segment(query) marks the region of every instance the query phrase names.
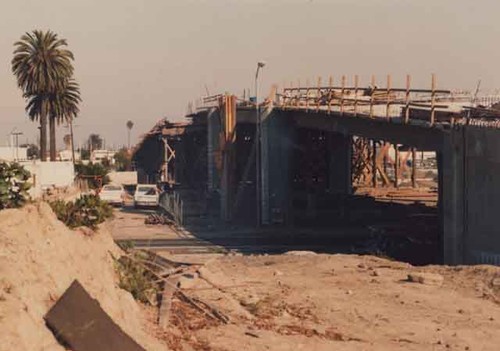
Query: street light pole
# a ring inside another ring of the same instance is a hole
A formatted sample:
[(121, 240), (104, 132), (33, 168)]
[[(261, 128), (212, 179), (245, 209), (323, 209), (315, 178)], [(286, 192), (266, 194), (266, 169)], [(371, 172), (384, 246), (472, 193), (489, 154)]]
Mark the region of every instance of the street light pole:
[(260, 69), (266, 65), (261, 61), (257, 63), (257, 68), (255, 78), (255, 94), (256, 116), (256, 130), (255, 134), (256, 156), (256, 218), (256, 222), (258, 228), (261, 224), (261, 129), (260, 110), (258, 98), (258, 77)]
[(12, 130), (11, 135), (15, 136), (15, 144), (16, 148), (15, 157), (15, 161), (19, 161), (19, 155), (18, 151), (19, 147), (18, 139), (19, 135), (23, 135), (23, 133), (21, 132), (17, 132), (13, 131)]

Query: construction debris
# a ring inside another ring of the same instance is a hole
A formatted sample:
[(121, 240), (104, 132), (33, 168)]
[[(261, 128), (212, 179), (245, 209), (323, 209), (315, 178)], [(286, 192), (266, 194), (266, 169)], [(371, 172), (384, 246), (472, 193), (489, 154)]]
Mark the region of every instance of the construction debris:
[(416, 272), (408, 274), (408, 281), (427, 285), (435, 285), (439, 286), (443, 284), (444, 279), (442, 275), (431, 273)]
[(93, 299), (76, 279), (44, 317), (48, 326), (52, 331), (61, 344), (75, 351), (94, 351), (98, 350), (117, 351), (146, 351), (123, 331), (104, 311), (97, 300)]
[(171, 277), (165, 281), (164, 288), (161, 299), (161, 302), (158, 315), (158, 323), (161, 329), (165, 329), (168, 327), (171, 310), (172, 303), (172, 299), (176, 289), (178, 280), (178, 277)]
[(149, 215), (148, 216), (145, 220), (145, 224), (152, 225), (175, 225), (175, 222), (167, 217), (165, 214), (158, 214), (154, 213)]

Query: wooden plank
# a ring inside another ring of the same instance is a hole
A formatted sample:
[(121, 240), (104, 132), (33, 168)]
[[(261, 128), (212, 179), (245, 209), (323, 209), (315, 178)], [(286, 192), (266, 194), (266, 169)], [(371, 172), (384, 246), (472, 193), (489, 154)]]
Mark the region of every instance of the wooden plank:
[[(410, 92), (413, 93), (432, 94), (432, 90), (430, 89), (410, 89)], [(391, 88), (390, 91), (392, 92), (405, 93), (407, 89), (405, 88)], [(440, 90), (436, 89), (434, 92), (437, 94), (451, 94), (451, 90)], [(333, 87), (326, 86), (322, 86), (321, 89), (327, 89), (329, 88), (340, 91), (342, 88), (342, 86), (331, 86)], [(356, 87), (352, 86), (345, 86), (344, 89), (346, 91), (354, 91)], [(288, 88), (284, 90), (299, 90), (296, 88)], [(378, 89), (380, 90), (384, 90), (384, 95), (386, 89), (380, 88)], [(303, 91), (307, 88), (302, 88)], [(365, 88), (366, 89), (369, 87)]]
[(98, 301), (92, 298), (76, 279), (71, 285), (44, 317), (47, 325), (58, 339), (66, 346), (75, 351), (94, 351), (98, 350), (115, 351), (146, 351), (124, 332), (109, 316), (101, 307)]
[(168, 326), (169, 322), (173, 296), (176, 290), (177, 284), (180, 277), (174, 276), (170, 276), (172, 277), (167, 278), (165, 283), (158, 315), (158, 321), (159, 327), (165, 330)]
[(380, 165), (377, 165), (377, 170), (378, 170), (382, 180), (384, 184), (384, 186), (388, 186), (390, 183), (390, 181), (387, 175), (383, 169)]

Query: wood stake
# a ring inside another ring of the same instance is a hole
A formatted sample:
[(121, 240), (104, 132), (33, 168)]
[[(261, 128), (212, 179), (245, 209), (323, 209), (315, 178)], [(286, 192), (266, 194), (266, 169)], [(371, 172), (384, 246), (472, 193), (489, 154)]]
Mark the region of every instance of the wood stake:
[(391, 75), (387, 75), (387, 85), (386, 110), (386, 118), (389, 118), (390, 106), (390, 100), (391, 86), (392, 78), (391, 80)]
[(411, 151), (412, 153), (412, 168), (411, 177), (412, 187), (415, 188), (417, 187), (416, 180), (416, 168), (417, 170), (416, 163), (416, 149), (414, 146)]
[(316, 95), (317, 105), (316, 112), (319, 112), (320, 105), (321, 99), (321, 95), (321, 77), (318, 77), (317, 86), (317, 97)]
[(399, 184), (398, 186), (399, 162), (399, 155), (398, 144), (394, 144), (395, 151), (394, 170), (394, 184), (395, 188), (398, 188)]
[(410, 97), (410, 89), (411, 77), (412, 76), (408, 75), (406, 77), (406, 87), (405, 106), (405, 117), (404, 121), (405, 123), (409, 123), (410, 109), (409, 111)]
[(341, 90), (340, 107), (340, 112), (342, 116), (344, 112), (344, 96), (346, 81), (346, 77), (344, 74), (342, 77), (341, 86)]
[(357, 97), (358, 92), (359, 76), (357, 75), (355, 75), (354, 80), (354, 92), (355, 96), (354, 103), (354, 114), (355, 118), (357, 116), (357, 112), (358, 96)]
[(329, 79), (329, 84), (328, 101), (328, 114), (332, 113), (331, 112), (331, 104), (334, 96), (333, 89), (333, 76), (330, 76)]
[(306, 79), (306, 112), (308, 112), (309, 108), (309, 88), (310, 82), (309, 84), (309, 79)]
[(373, 74), (371, 77), (371, 85), (372, 89), (370, 99), (370, 118), (373, 118), (373, 114), (374, 106), (373, 107), (374, 101), (374, 96), (376, 92), (376, 90), (375, 85), (376, 85), (375, 81), (375, 77)]
[(376, 141), (374, 140), (372, 140), (372, 185), (375, 189), (377, 186), (377, 154), (376, 149), (377, 151), (376, 145)]
[(432, 74), (431, 83), (431, 114), (430, 118), (431, 118), (430, 122), (431, 126), (434, 125), (435, 119), (435, 99), (436, 91), (435, 93), (436, 87), (436, 78), (435, 74)]

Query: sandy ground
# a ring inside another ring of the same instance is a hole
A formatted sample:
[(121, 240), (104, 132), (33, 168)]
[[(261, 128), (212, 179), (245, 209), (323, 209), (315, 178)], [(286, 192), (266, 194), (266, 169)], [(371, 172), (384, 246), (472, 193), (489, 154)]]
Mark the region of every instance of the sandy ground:
[[(179, 254), (167, 250), (158, 254), (173, 260), (205, 263), (189, 269), (184, 276), (180, 274), (180, 284), (182, 291), (215, 307), (230, 319), (228, 325), (208, 318), (180, 300), (178, 296), (174, 297), (169, 330), (161, 332), (156, 329), (155, 322), (157, 311), (153, 308), (146, 308), (150, 323), (149, 330), (155, 330), (171, 349), (180, 350), (349, 350), (499, 350), (500, 340), (500, 268), (489, 266), (459, 267), (433, 266), (419, 267), (371, 256), (307, 254), (261, 255), (219, 255)], [(122, 227), (130, 226), (145, 237), (155, 237), (176, 238), (163, 226), (153, 226), (142, 231), (138, 229), (144, 217), (140, 214), (122, 214), (117, 216), (119, 223), (114, 222), (114, 235), (122, 236)], [(408, 282), (408, 274), (424, 273), (422, 282)]]
[(144, 222), (149, 213), (154, 213), (154, 210), (134, 210), (130, 203), (127, 203), (127, 207), (123, 208), (116, 208), (114, 212), (114, 217), (109, 224), (109, 228), (114, 240), (148, 239), (170, 239), (177, 238), (178, 234), (168, 226), (164, 225), (145, 225)]
[[(41, 203), (18, 210), (0, 211), (0, 346), (0, 351), (21, 350), (64, 350), (45, 326), (43, 316), (57, 300), (74, 279), (78, 279), (109, 315), (130, 335), (148, 350), (202, 351), (256, 350), (499, 350), (500, 340), (500, 268), (490, 266), (456, 267), (435, 266), (419, 267), (371, 256), (314, 254), (303, 251), (279, 255), (205, 255), (199, 264), (188, 266), (177, 275), (181, 291), (199, 304), (210, 306), (228, 319), (227, 323), (203, 313), (178, 292), (173, 297), (168, 327), (161, 331), (157, 325), (158, 307), (140, 305), (133, 300), (130, 294), (118, 288), (112, 257), (123, 254), (112, 241), (108, 228), (126, 235), (126, 227), (147, 237), (158, 234), (174, 238), (166, 227), (147, 227), (143, 225), (143, 215), (129, 214), (119, 217), (95, 233), (84, 230), (71, 231), (59, 222), (46, 204)], [(170, 259), (184, 261), (187, 255), (167, 254)]]
[(129, 293), (119, 288), (112, 256), (118, 257), (123, 253), (113, 242), (109, 233), (105, 227), (100, 228), (98, 234), (88, 230), (70, 230), (57, 219), (46, 202), (28, 206), (22, 209), (0, 211), (0, 292), (0, 351), (20, 350), (33, 351), (42, 351), (63, 350), (45, 324), (43, 317), (69, 286), (73, 280), (77, 279), (93, 297), (97, 299), (103, 308), (122, 329), (148, 350), (165, 350), (164, 346), (147, 334), (144, 328), (144, 317), (139, 306)]
[[(347, 255), (286, 255), (271, 256), (227, 256), (207, 262), (196, 274), (181, 278), (181, 288), (191, 295), (214, 306), (230, 318), (230, 323), (224, 324), (205, 318), (196, 311), (186, 312), (185, 305), (176, 298), (171, 318), (172, 328), (167, 332), (170, 348), (177, 350), (214, 350), (442, 350), (500, 350), (500, 268), (488, 266), (464, 267), (444, 267), (432, 266), (420, 268), (375, 257)], [(423, 282), (408, 282), (408, 274), (423, 272)]]

